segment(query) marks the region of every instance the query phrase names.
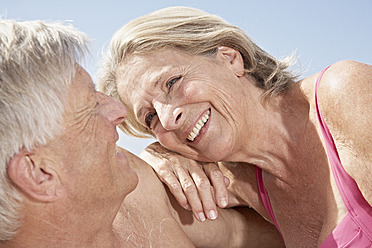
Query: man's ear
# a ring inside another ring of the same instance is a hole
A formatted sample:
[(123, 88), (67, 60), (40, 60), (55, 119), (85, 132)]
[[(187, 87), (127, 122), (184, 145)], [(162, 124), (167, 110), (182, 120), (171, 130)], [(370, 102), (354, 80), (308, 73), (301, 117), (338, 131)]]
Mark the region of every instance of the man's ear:
[(65, 195), (65, 190), (58, 178), (57, 173), (53, 168), (53, 166), (49, 166), (44, 162), (53, 163), (51, 160), (44, 159), (37, 155), (23, 150), (13, 156), (9, 162), (8, 171), (9, 176), (16, 185), (28, 195), (37, 200), (47, 202), (52, 202), (59, 199)]
[(225, 46), (219, 46), (217, 50), (217, 56), (222, 59), (228, 62), (231, 68), (236, 76), (240, 77), (244, 76), (244, 62), (242, 56), (240, 52), (232, 48)]

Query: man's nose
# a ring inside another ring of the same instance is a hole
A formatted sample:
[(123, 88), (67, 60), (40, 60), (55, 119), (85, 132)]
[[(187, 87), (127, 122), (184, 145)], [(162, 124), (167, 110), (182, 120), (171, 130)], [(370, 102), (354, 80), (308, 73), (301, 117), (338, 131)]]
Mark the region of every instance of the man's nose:
[(100, 105), (99, 112), (103, 115), (112, 123), (116, 126), (120, 124), (127, 118), (128, 114), (128, 113), (124, 105), (118, 101), (111, 97), (101, 92), (97, 92), (97, 99)]
[(169, 130), (167, 131), (175, 130), (181, 127), (183, 121), (184, 115), (184, 111), (182, 107), (175, 107), (169, 104), (162, 103), (158, 101), (154, 101), (153, 103), (159, 119), (164, 129)]

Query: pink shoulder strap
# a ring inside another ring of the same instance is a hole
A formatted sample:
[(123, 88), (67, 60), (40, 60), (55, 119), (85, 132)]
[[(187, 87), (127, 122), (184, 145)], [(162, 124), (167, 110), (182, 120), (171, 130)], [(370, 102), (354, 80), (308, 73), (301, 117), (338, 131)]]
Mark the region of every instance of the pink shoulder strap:
[(280, 233), (282, 235), (274, 215), (274, 213), (272, 209), (269, 197), (263, 182), (262, 175), (262, 169), (258, 167), (256, 167), (256, 175), (258, 190), (262, 202), (266, 210), (277, 229)]
[(318, 102), (318, 89), (320, 81), (324, 73), (329, 67), (326, 67), (320, 74), (316, 82), (315, 91), (315, 99), (317, 114), (324, 140), (325, 140), (327, 152), (332, 171), (339, 191), (343, 200), (345, 206), (348, 212), (351, 216), (355, 222), (357, 222), (360, 227), (367, 232), (366, 234), (372, 238), (372, 208), (366, 200), (365, 200), (356, 183), (347, 173), (342, 165), (332, 136), (327, 126), (319, 109)]

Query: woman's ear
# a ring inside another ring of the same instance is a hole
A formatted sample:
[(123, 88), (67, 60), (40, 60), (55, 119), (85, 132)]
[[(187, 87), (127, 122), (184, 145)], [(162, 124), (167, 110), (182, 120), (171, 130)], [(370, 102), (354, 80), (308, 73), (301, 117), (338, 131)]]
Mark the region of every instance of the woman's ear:
[(217, 56), (223, 60), (227, 61), (236, 76), (240, 77), (244, 76), (244, 62), (241, 54), (239, 51), (229, 47), (225, 46), (219, 46), (217, 50)]
[(52, 164), (45, 164), (48, 163), (52, 163), (54, 162), (37, 154), (28, 152), (24, 150), (22, 150), (14, 155), (9, 162), (8, 171), (9, 176), (14, 183), (29, 196), (37, 200), (47, 202), (52, 202), (64, 197), (66, 192), (63, 186), (59, 180), (54, 166), (49, 166)]

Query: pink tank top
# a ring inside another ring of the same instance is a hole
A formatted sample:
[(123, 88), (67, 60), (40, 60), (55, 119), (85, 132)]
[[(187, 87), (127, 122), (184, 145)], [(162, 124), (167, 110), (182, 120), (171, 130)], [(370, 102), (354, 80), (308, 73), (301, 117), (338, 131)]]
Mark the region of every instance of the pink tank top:
[[(372, 206), (365, 200), (356, 183), (347, 173), (342, 166), (337, 150), (330, 132), (320, 112), (318, 105), (318, 89), (320, 80), (324, 73), (329, 67), (326, 67), (320, 74), (317, 80), (315, 90), (315, 99), (318, 118), (326, 145), (327, 153), (333, 174), (340, 194), (348, 213), (327, 238), (319, 247), (322, 248), (372, 248)], [(258, 189), (263, 204), (270, 217), (280, 233), (280, 231), (273, 212), (267, 192), (262, 179), (262, 170), (256, 166), (256, 174)]]

